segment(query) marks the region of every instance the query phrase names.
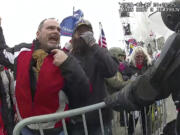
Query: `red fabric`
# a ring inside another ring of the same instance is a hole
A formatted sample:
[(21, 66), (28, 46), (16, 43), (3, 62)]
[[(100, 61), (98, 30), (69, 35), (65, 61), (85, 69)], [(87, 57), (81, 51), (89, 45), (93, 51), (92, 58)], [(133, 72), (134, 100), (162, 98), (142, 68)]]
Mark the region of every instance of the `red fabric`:
[(91, 94), (93, 90), (92, 84), (89, 80), (89, 86)]
[(23, 53), (22, 51), (18, 57), (17, 64), (16, 89), (15, 94), (16, 98), (18, 107), (22, 118), (26, 118), (32, 116), (46, 114), (55, 113), (59, 106), (59, 98), (58, 94), (61, 89), (63, 88), (64, 84), (64, 78), (62, 77), (60, 69), (53, 64), (52, 65), (53, 59), (53, 55), (49, 55), (45, 58), (40, 71), (39, 73), (39, 77), (37, 82), (36, 91), (34, 98), (34, 100), (32, 103), (32, 98), (30, 86), (30, 78), (29, 73), (30, 63), (32, 56), (32, 51), (24, 51)]
[(4, 67), (4, 70), (8, 70), (8, 68), (6, 67)]
[(64, 47), (63, 50), (63, 51), (68, 53), (70, 50), (69, 50)]
[(121, 62), (120, 61), (119, 67), (120, 68), (118, 68), (120, 72), (123, 72), (125, 69), (125, 65)]
[(143, 65), (144, 64), (138, 65), (140, 64), (136, 64), (136, 66), (140, 71), (142, 69)]
[(0, 135), (7, 135), (6, 131), (4, 131), (4, 128), (0, 127)]
[(28, 70), (30, 67), (30, 61), (32, 57), (32, 51), (29, 52), (25, 51), (27, 52), (23, 52), (18, 56), (17, 65), (17, 70), (16, 83), (15, 94), (18, 106), (21, 116), (21, 117), (25, 118), (28, 117), (33, 116), (32, 107), (32, 99), (30, 87), (30, 83), (29, 70)]

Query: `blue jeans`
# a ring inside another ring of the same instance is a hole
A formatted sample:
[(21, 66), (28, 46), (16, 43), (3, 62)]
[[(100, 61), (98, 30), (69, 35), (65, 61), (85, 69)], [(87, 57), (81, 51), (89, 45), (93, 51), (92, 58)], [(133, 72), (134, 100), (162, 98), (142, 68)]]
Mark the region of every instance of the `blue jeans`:
[[(21, 135), (40, 135), (40, 131), (38, 134), (38, 132), (34, 132), (29, 129), (30, 128), (24, 127), (21, 131)], [(64, 135), (64, 131), (60, 131), (59, 133), (44, 133), (44, 135)]]
[[(71, 133), (67, 135), (83, 135), (85, 134), (83, 124), (79, 123), (78, 123), (76, 124), (73, 125), (73, 124), (69, 126), (69, 132), (67, 133)], [(99, 124), (98, 126), (94, 126), (90, 127), (92, 126), (87, 126), (88, 130), (88, 135), (102, 135), (101, 128)], [(105, 135), (112, 135), (112, 127), (111, 123), (104, 123), (104, 131)]]

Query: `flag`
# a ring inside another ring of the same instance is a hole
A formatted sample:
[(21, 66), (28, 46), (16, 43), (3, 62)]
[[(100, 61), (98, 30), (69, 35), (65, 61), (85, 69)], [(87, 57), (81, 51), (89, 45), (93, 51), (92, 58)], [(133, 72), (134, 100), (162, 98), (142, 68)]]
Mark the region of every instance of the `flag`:
[(84, 15), (82, 11), (82, 10), (79, 9), (79, 10), (73, 12), (73, 16), (75, 17), (77, 21), (80, 21), (84, 16)]
[(137, 41), (136, 40), (132, 38), (132, 39), (127, 40), (129, 41), (125, 41), (127, 45), (130, 50), (129, 51), (129, 56), (130, 56), (134, 49), (134, 47), (138, 46), (137, 45)]
[(132, 35), (130, 28), (130, 24), (128, 23), (123, 25), (124, 33), (125, 36), (130, 35)]
[(63, 36), (70, 36), (71, 37), (75, 26), (78, 21), (82, 19), (84, 15), (82, 11), (80, 10), (75, 11), (73, 12), (73, 16), (69, 16), (63, 19), (61, 23), (60, 22), (61, 34)]
[(100, 34), (98, 43), (100, 47), (107, 48), (106, 38), (104, 32), (103, 27), (102, 29), (102, 25), (103, 24), (99, 23), (100, 30)]
[(65, 20), (64, 18), (60, 25), (61, 31), (61, 35), (64, 36), (70, 36), (71, 38), (73, 31), (76, 21), (76, 18), (73, 16), (68, 16), (70, 17), (66, 17)]

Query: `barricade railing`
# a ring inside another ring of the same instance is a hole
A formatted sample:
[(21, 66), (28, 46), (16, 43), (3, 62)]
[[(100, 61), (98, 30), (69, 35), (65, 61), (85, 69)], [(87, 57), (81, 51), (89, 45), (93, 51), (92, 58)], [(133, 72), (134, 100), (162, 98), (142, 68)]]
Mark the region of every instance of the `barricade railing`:
[[(140, 111), (126, 112), (127, 111), (121, 112), (114, 112), (114, 116), (116, 116), (113, 120), (114, 132), (113, 135), (118, 135), (120, 132), (121, 134), (122, 135), (128, 135), (128, 133), (134, 135), (158, 135), (162, 134), (164, 126), (166, 125), (167, 113), (166, 105), (166, 101), (164, 100), (160, 100), (149, 106), (144, 107), (144, 109)], [(121, 115), (123, 115), (123, 119), (121, 119)], [(120, 117), (118, 118), (117, 119), (117, 114)]]
[[(62, 120), (64, 133), (66, 135), (68, 135), (65, 120), (65, 118), (80, 115), (82, 115), (85, 133), (85, 135), (88, 135), (88, 133), (85, 120), (85, 113), (96, 110), (99, 110), (99, 114), (101, 118), (100, 121), (101, 126), (102, 130), (102, 132), (104, 132), (102, 118), (101, 112), (101, 108), (105, 107), (105, 103), (103, 102), (99, 103), (93, 105), (90, 105), (85, 107), (74, 109), (67, 111), (63, 112), (59, 112), (52, 114), (37, 116), (31, 117), (24, 119), (18, 123), (17, 124), (14, 129), (13, 131), (13, 135), (20, 135), (20, 133), (21, 129), (25, 127), (26, 125), (35, 124), (39, 123), (38, 124), (47, 122), (56, 120)], [(43, 129), (39, 129), (40, 133), (40, 135), (43, 135)]]
[[(132, 134), (137, 135), (139, 135), (139, 131), (141, 130), (140, 134), (143, 134), (143, 128), (145, 128), (146, 135), (152, 135), (152, 134), (156, 135), (160, 135), (164, 126), (166, 123), (166, 116), (167, 118), (165, 100), (161, 100), (148, 107), (148, 112), (146, 106), (143, 113), (143, 111), (139, 111), (139, 116), (137, 116), (137, 112), (127, 112), (125, 111), (120, 113), (118, 112), (114, 112), (114, 117), (112, 123), (112, 127), (113, 135), (128, 135), (129, 129), (133, 128), (128, 125), (133, 124), (134, 133), (133, 131)], [(59, 112), (52, 114), (37, 116), (31, 117), (24, 119), (18, 123), (17, 124), (14, 129), (13, 134), (14, 135), (20, 135), (21, 130), (26, 126), (32, 124), (39, 124), (39, 131), (40, 135), (44, 135), (44, 129), (41, 128), (40, 124), (52, 121), (62, 120), (64, 135), (68, 135), (68, 133), (66, 125), (65, 118), (70, 118), (74, 116), (81, 115), (82, 117), (83, 124), (84, 128), (84, 135), (88, 135), (88, 128), (86, 122), (85, 114), (88, 112), (94, 111), (95, 110), (99, 111), (100, 122), (101, 130), (102, 135), (105, 135), (104, 130), (104, 128), (102, 116), (101, 109), (105, 107), (105, 102), (100, 102), (102, 103), (99, 103), (80, 108), (74, 109), (67, 111), (63, 112)], [(130, 114), (132, 117), (132, 123), (130, 123)], [(120, 114), (123, 119), (124, 120), (120, 120)], [(138, 122), (140, 127), (136, 126)], [(141, 114), (144, 113), (143, 115)]]

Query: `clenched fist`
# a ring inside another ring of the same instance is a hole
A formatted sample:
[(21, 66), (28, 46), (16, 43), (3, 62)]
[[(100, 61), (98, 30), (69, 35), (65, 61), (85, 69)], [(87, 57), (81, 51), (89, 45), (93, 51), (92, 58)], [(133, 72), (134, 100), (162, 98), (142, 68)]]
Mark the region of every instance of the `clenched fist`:
[(54, 57), (53, 64), (57, 66), (59, 66), (66, 60), (68, 56), (61, 50), (57, 49), (54, 49), (50, 52), (54, 54), (53, 57)]

